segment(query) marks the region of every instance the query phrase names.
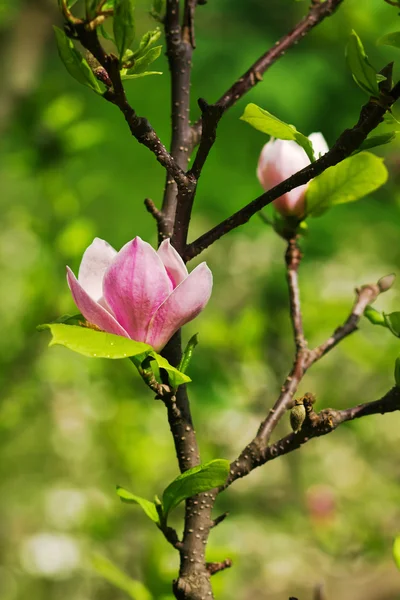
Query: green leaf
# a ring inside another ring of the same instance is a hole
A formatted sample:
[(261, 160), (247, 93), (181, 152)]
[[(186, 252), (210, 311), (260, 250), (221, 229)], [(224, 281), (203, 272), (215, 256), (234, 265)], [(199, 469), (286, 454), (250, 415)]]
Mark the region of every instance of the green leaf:
[(121, 75), (121, 80), (128, 80), (135, 79), (151, 75), (160, 75), (164, 74), (162, 72), (148, 71), (143, 73), (138, 74), (126, 75)]
[(200, 493), (208, 491), (224, 484), (229, 474), (229, 461), (222, 459), (215, 459), (203, 465), (200, 465), (186, 471), (177, 477), (165, 490), (162, 497), (162, 502), (165, 516), (183, 501), (188, 498)]
[(125, 52), (133, 42), (135, 37), (134, 6), (134, 0), (115, 0), (114, 5), (113, 32), (116, 45), (119, 54), (120, 62), (123, 59)]
[(70, 75), (80, 83), (90, 88), (99, 94), (103, 93), (99, 84), (87, 62), (75, 48), (73, 42), (68, 37), (63, 30), (55, 26), (54, 27), (58, 51), (60, 58)]
[(148, 50), (144, 55), (139, 58), (135, 60), (133, 65), (125, 74), (129, 76), (133, 74), (140, 74), (146, 71), (150, 64), (151, 64), (161, 55), (162, 46), (158, 46)]
[(394, 131), (395, 132), (389, 132), (382, 134), (373, 136), (369, 136), (360, 146), (359, 151), (370, 149), (379, 146), (389, 143), (394, 140), (398, 132)]
[(384, 35), (377, 40), (377, 45), (387, 45), (392, 46), (398, 48), (400, 48), (400, 32), (391, 32), (389, 33)]
[(160, 521), (157, 509), (155, 503), (133, 494), (128, 491), (120, 486), (117, 486), (116, 490), (118, 495), (123, 502), (133, 504), (131, 503), (137, 504), (142, 508), (145, 513), (151, 520), (159, 525)]
[(384, 314), (378, 311), (369, 305), (370, 306), (367, 306), (364, 312), (364, 315), (372, 324), (387, 327), (387, 325), (385, 319)]
[(400, 536), (397, 536), (394, 541), (393, 548), (393, 556), (397, 567), (400, 571)]
[(369, 95), (379, 97), (380, 93), (377, 80), (377, 75), (376, 71), (370, 63), (364, 49), (362, 42), (354, 30), (353, 30), (346, 48), (346, 55), (347, 63), (355, 81), (359, 87)]
[(397, 337), (400, 337), (400, 313), (398, 310), (397, 312), (393, 312), (389, 314), (384, 313), (385, 322), (390, 331)]
[[(400, 387), (400, 357), (398, 357), (395, 362), (394, 376), (396, 385), (398, 387)], [(399, 549), (399, 559), (400, 557), (400, 547)], [(399, 568), (400, 568), (400, 567), (398, 564)]]
[(193, 352), (198, 343), (198, 335), (196, 332), (190, 339), (187, 344), (182, 356), (179, 366), (179, 372), (185, 373), (188, 367), (190, 362), (193, 355)]
[(85, 356), (91, 357), (115, 359), (119, 359), (131, 357), (140, 357), (140, 362), (148, 357), (155, 361), (161, 369), (162, 368), (167, 372), (169, 381), (172, 387), (176, 388), (180, 385), (192, 381), (189, 377), (170, 365), (167, 360), (155, 352), (153, 348), (147, 344), (139, 342), (120, 336), (80, 326), (55, 323), (51, 323), (38, 326), (38, 330), (50, 329), (52, 335), (52, 339), (49, 345), (61, 345)]
[(368, 152), (360, 152), (329, 168), (310, 182), (306, 193), (306, 201), (307, 213), (317, 217), (322, 214), (330, 207), (338, 204), (356, 201), (374, 191), (386, 182), (388, 173), (382, 159)]
[(139, 46), (137, 50), (133, 52), (132, 57), (135, 59), (137, 59), (144, 55), (150, 47), (152, 45), (160, 38), (161, 34), (161, 30), (158, 26), (157, 29), (146, 32), (142, 37)]
[(311, 141), (293, 126), (282, 121), (267, 111), (253, 103), (249, 103), (246, 107), (244, 112), (240, 119), (248, 123), (254, 128), (275, 138), (283, 140), (290, 140), (294, 141), (304, 149), (311, 162), (315, 160), (314, 152)]
[(91, 557), (91, 564), (94, 570), (107, 581), (123, 591), (134, 600), (152, 600), (152, 596), (148, 589), (139, 581), (135, 580), (130, 577), (105, 557), (96, 554)]

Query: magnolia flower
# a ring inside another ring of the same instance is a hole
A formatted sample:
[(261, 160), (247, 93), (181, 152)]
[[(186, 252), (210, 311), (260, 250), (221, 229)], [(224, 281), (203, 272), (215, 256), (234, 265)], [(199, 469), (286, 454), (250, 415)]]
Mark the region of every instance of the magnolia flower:
[[(257, 176), (261, 184), (266, 191), (270, 189), (310, 164), (309, 158), (303, 149), (296, 142), (287, 140), (278, 140), (271, 138), (269, 142), (265, 144), (261, 152), (258, 164), (257, 172)], [(300, 218), (304, 216), (306, 208), (305, 203), (305, 196), (308, 184), (297, 187), (276, 199), (273, 203), (277, 211), (286, 216), (296, 216)], [(321, 133), (313, 133), (308, 137), (313, 146), (314, 152), (317, 158), (321, 155), (325, 154), (329, 149), (323, 136)]]
[(77, 279), (69, 267), (67, 267), (67, 279), (74, 301), (86, 320), (104, 331), (133, 339), (150, 345), (157, 351), (161, 350), (176, 331), (182, 326), (196, 317), (206, 305), (210, 297), (212, 288), (212, 273), (204, 261), (189, 274), (181, 257), (171, 245), (169, 240), (164, 240), (157, 251), (139, 237), (135, 237), (118, 252), (104, 240), (96, 238), (86, 250), (82, 258)]

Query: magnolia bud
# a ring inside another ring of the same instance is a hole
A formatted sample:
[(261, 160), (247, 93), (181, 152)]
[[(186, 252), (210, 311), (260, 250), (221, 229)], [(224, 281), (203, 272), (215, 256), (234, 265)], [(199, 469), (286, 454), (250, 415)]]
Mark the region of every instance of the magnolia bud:
[[(310, 164), (310, 162), (304, 150), (296, 142), (287, 140), (276, 140), (272, 138), (263, 148), (258, 163), (257, 176), (261, 184), (265, 190), (269, 190)], [(276, 199), (273, 203), (277, 211), (284, 216), (295, 216), (299, 218), (303, 217), (306, 209), (305, 204), (305, 195), (308, 185), (306, 184), (297, 187)], [(321, 133), (313, 133), (309, 137), (312, 144), (316, 158), (324, 154), (329, 150), (325, 140)]]
[(389, 290), (392, 286), (395, 280), (396, 276), (394, 273), (393, 273), (379, 279), (377, 283), (378, 286), (381, 293)]
[(294, 433), (297, 433), (301, 428), (304, 422), (306, 415), (306, 410), (303, 403), (302, 399), (297, 401), (296, 399), (295, 404), (291, 410), (290, 417), (290, 423)]

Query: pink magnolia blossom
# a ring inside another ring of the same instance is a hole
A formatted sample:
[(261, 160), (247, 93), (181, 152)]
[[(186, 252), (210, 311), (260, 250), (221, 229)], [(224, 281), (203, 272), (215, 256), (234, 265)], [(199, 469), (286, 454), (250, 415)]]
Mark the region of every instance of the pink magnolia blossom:
[(75, 303), (87, 321), (107, 332), (127, 337), (150, 345), (157, 351), (161, 350), (176, 331), (182, 326), (196, 317), (206, 305), (210, 297), (212, 288), (212, 273), (204, 262), (199, 265), (189, 274), (185, 265), (179, 254), (171, 245), (169, 240), (164, 240), (157, 251), (139, 237), (135, 237), (118, 252), (104, 240), (96, 238), (86, 250), (82, 258), (77, 279), (71, 269), (67, 266), (67, 280)]
[[(258, 164), (257, 172), (257, 176), (261, 184), (266, 191), (272, 188), (300, 170), (307, 166), (310, 162), (305, 151), (296, 142), (287, 140), (278, 140), (271, 138), (269, 142), (265, 144), (261, 152)], [(296, 216), (300, 218), (304, 216), (306, 208), (305, 203), (305, 196), (308, 184), (297, 187), (276, 199), (273, 203), (277, 211), (285, 216)], [(309, 137), (313, 147), (316, 158), (326, 153), (329, 149), (323, 136), (321, 133), (312, 133)]]

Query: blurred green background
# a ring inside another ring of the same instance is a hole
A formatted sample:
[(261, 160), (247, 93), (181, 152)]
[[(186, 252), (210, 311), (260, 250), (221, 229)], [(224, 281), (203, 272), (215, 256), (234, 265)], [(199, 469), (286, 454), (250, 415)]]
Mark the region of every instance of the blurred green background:
[[(149, 590), (138, 590), (137, 600), (169, 600), (179, 557), (137, 508), (121, 504), (114, 491), (116, 483), (150, 499), (177, 475), (177, 467), (163, 404), (154, 400), (128, 362), (85, 359), (62, 348), (48, 348), (49, 334), (35, 332), (36, 325), (75, 310), (65, 279), (65, 264), (77, 271), (82, 253), (96, 235), (118, 248), (136, 235), (156, 243), (154, 223), (142, 205), (145, 197), (161, 202), (164, 174), (154, 157), (132, 139), (118, 110), (72, 80), (58, 59), (50, 24), (60, 23), (55, 0), (0, 0), (0, 41), (2, 70), (0, 94), (0, 254), (2, 299), (0, 303), (0, 600), (115, 600), (126, 597), (90, 569), (90, 557), (95, 551), (109, 558)], [(234, 559), (234, 568), (214, 577), (217, 598), (285, 600), (290, 596), (311, 600), (315, 587), (324, 582), (328, 600), (391, 600), (400, 598), (400, 577), (390, 556), (393, 537), (400, 529), (399, 414), (389, 414), (347, 424), (328, 437), (314, 440), (300, 451), (273, 462), (233, 486), (218, 499), (215, 515), (228, 510), (231, 516), (211, 533), (208, 560)], [(215, 276), (214, 292), (206, 311), (183, 331), (186, 339), (197, 330), (201, 340), (191, 367), (190, 395), (204, 462), (215, 457), (234, 458), (251, 437), (274, 400), (290, 365), (293, 352), (283, 265), (284, 243), (255, 216), (250, 223), (230, 234), (203, 254)], [(400, 57), (395, 49), (376, 47), (377, 37), (398, 27), (398, 11), (381, 0), (344, 0), (341, 9), (283, 57), (252, 92), (226, 114), (200, 184), (191, 230), (192, 239), (261, 193), (254, 171), (265, 136), (238, 120), (247, 102), (253, 101), (307, 133), (321, 130), (331, 145), (344, 128), (353, 125), (366, 98), (353, 82), (344, 62), (344, 46), (352, 27), (359, 33), (376, 68)], [(396, 141), (377, 153), (386, 155), (391, 181), (380, 191), (358, 203), (340, 206), (310, 224), (301, 276), (306, 331), (312, 345), (322, 341), (346, 316), (352, 303), (354, 287), (400, 269), (400, 146)], [(198, 8), (193, 80), (193, 119), (198, 117), (197, 96), (214, 102), (247, 67), (305, 14), (307, 3), (290, 0), (214, 0)], [(343, 407), (378, 398), (393, 385), (393, 363), (399, 351), (399, 342), (386, 331), (363, 322), (359, 330), (312, 370), (299, 391), (317, 393), (317, 408)], [(169, 138), (169, 78), (164, 56), (156, 64), (165, 75), (127, 82), (127, 93), (138, 114), (148, 117), (165, 143)], [(400, 283), (376, 305), (387, 311), (400, 309)], [(140, 1), (137, 12), (139, 35), (153, 26), (146, 3)], [(290, 431), (287, 418), (278, 433)], [(182, 514), (178, 510), (173, 520), (178, 528)]]

